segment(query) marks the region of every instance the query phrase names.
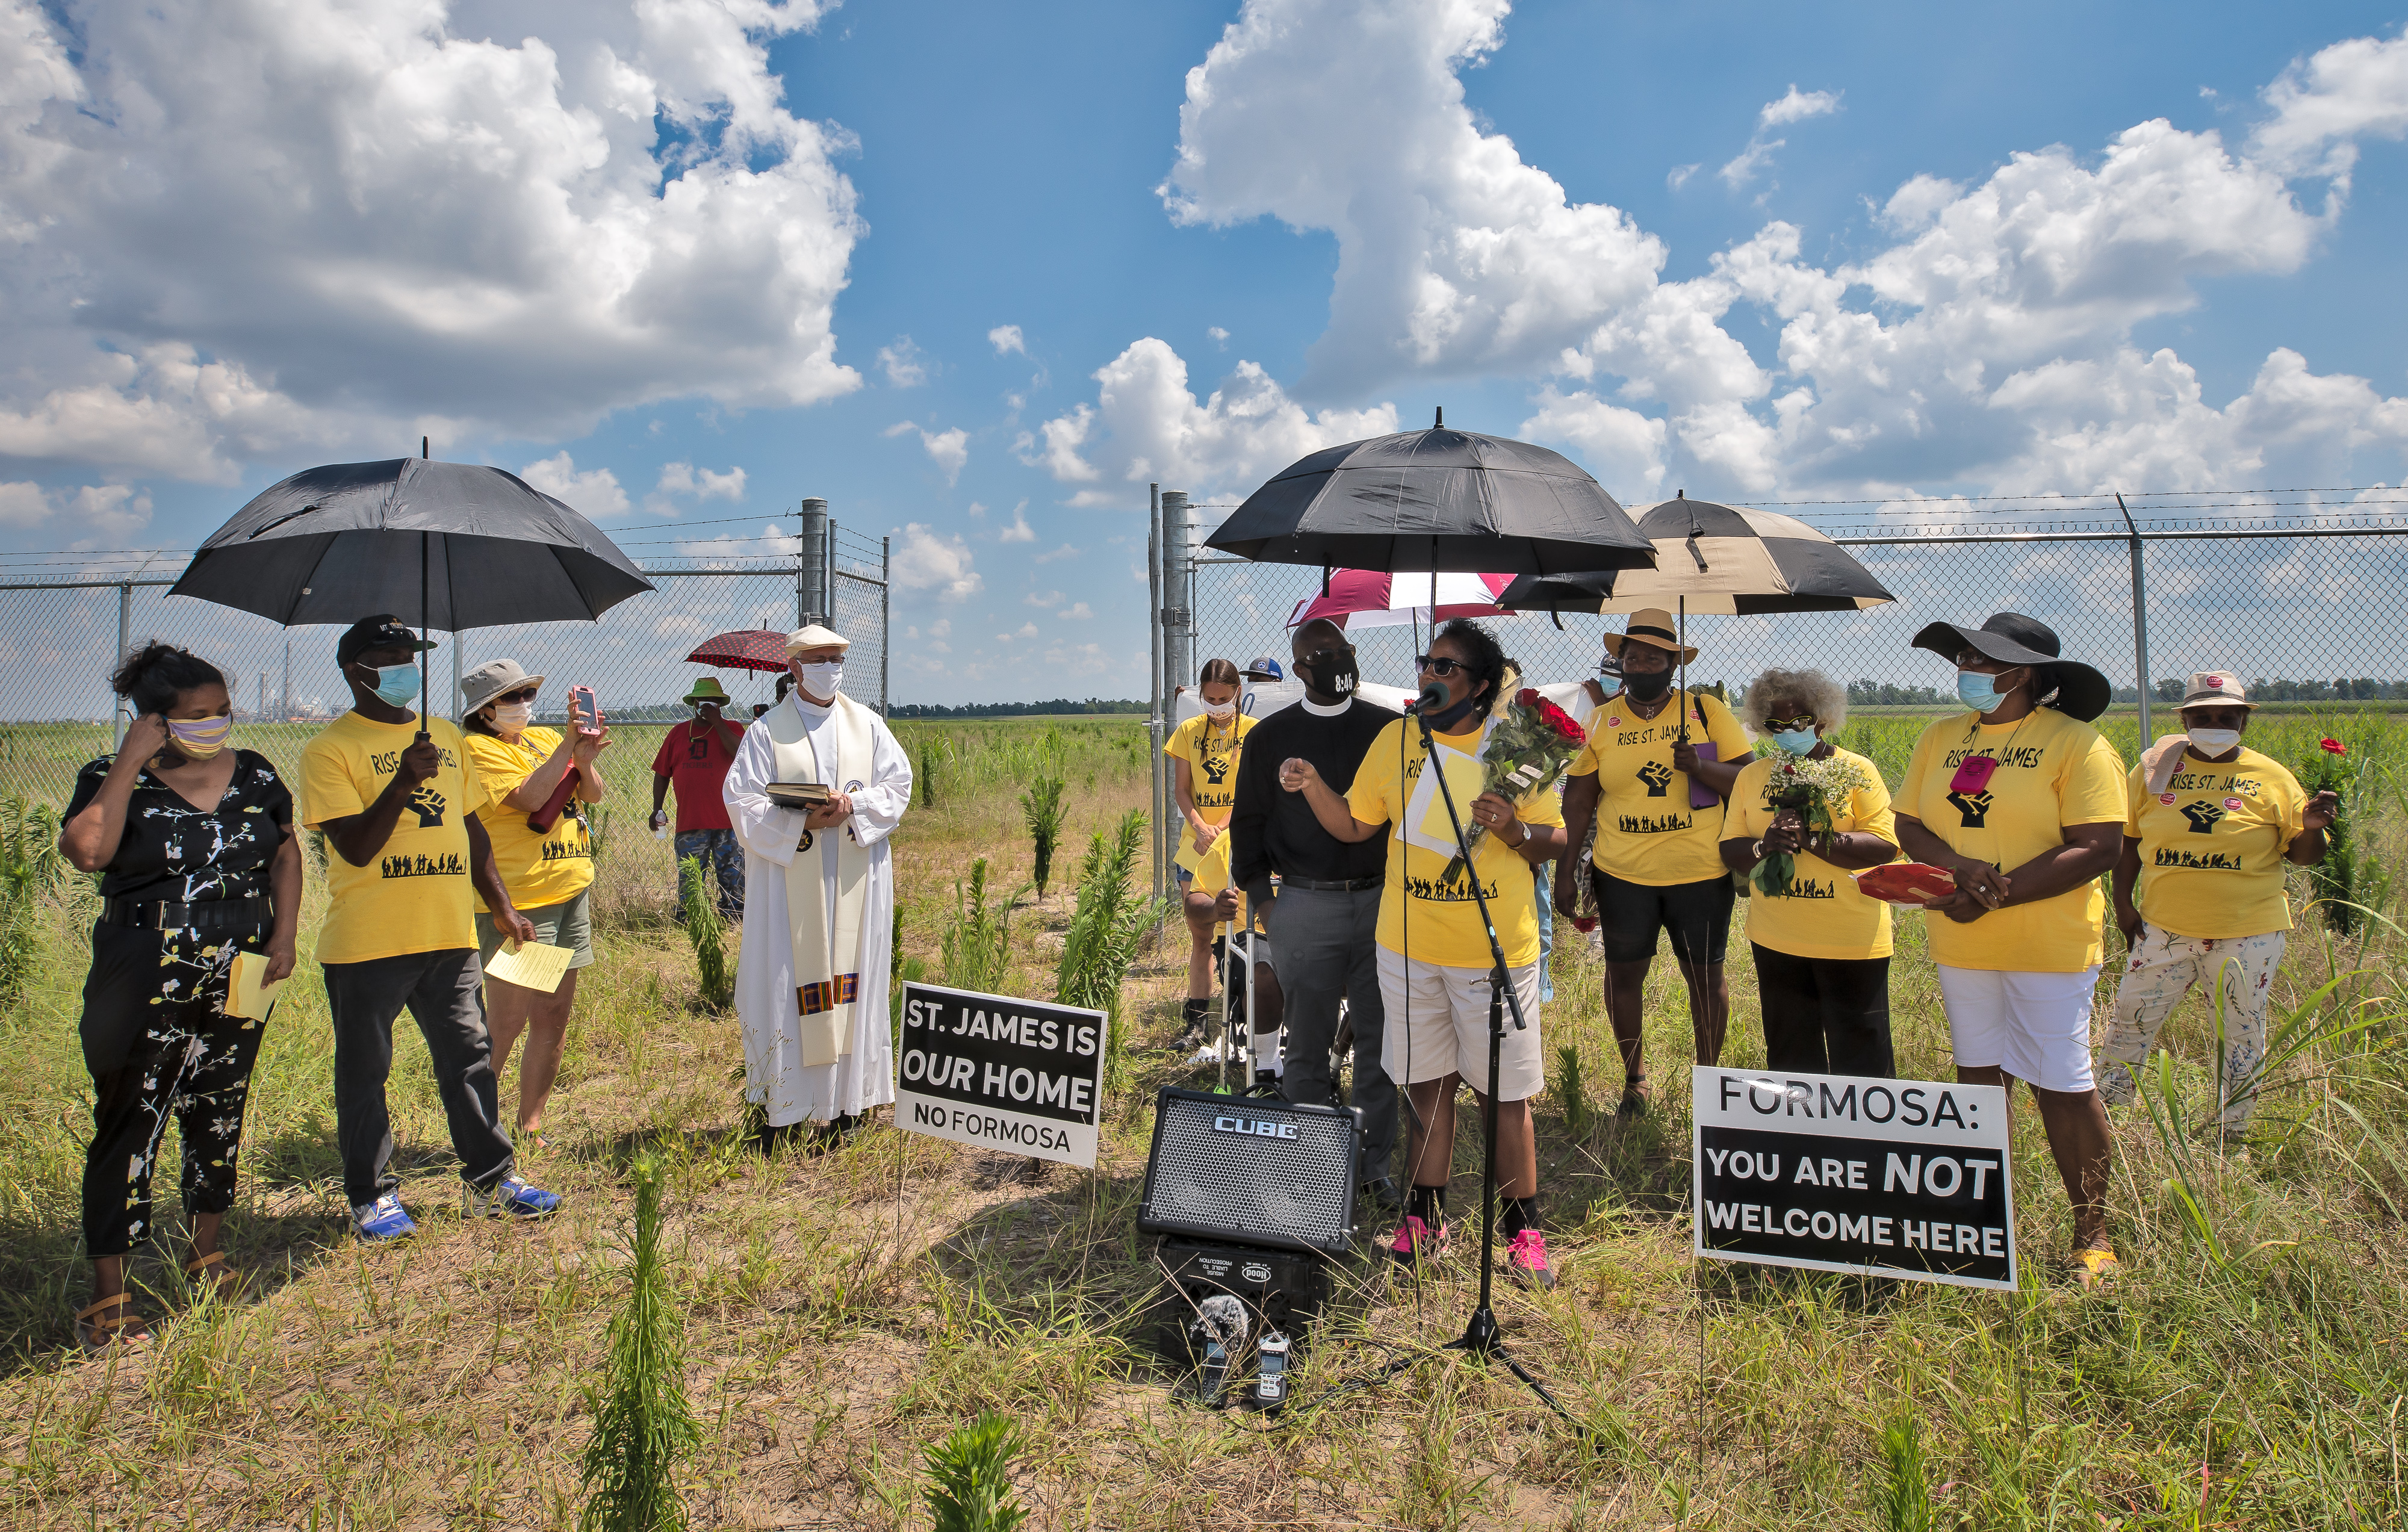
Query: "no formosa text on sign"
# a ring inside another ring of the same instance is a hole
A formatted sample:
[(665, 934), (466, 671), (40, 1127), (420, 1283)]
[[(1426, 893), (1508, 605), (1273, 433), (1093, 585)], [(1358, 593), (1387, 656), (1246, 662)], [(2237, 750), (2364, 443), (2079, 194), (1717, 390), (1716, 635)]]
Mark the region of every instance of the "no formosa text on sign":
[(1694, 1250), (1697, 1256), (2004, 1289), (2016, 1283), (2007, 1095), (2000, 1087), (1810, 1074), (1770, 1074), (1699, 1066), (1694, 1068)]
[(1101, 1067), (1107, 1017), (1099, 1011), (907, 982), (902, 993), (902, 1038), (896, 1061), (896, 1123), (903, 1129), (971, 1145), (1091, 1167), (1096, 1155)]

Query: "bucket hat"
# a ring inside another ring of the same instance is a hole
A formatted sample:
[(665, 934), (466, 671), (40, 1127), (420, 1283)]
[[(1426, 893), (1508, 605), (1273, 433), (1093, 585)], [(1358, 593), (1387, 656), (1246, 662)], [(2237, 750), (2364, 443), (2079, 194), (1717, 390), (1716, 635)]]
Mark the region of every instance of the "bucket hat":
[(464, 674), (460, 681), (463, 721), (472, 717), (497, 696), (531, 684), (539, 687), (547, 677), (539, 674), (530, 676), (514, 658), (501, 658), (487, 662)]

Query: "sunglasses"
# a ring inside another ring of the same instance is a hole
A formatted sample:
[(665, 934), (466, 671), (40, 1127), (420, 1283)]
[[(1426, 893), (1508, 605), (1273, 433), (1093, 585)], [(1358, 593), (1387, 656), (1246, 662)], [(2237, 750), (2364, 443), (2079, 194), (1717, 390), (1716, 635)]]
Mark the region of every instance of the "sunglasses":
[(1415, 657), (1416, 669), (1443, 678), (1451, 676), (1459, 670), (1469, 673), (1470, 669), (1469, 663), (1451, 658), (1422, 654)]
[(1811, 730), (1816, 726), (1818, 720), (1813, 713), (1806, 713), (1792, 718), (1765, 720), (1767, 729), (1773, 732), (1786, 732)]
[(1340, 658), (1354, 655), (1355, 651), (1352, 645), (1338, 649), (1321, 649), (1307, 653), (1299, 658), (1298, 663), (1318, 666), (1329, 664)]
[(538, 695), (538, 688), (531, 685), (516, 691), (499, 695), (491, 700), (495, 703), (509, 703), (531, 702)]

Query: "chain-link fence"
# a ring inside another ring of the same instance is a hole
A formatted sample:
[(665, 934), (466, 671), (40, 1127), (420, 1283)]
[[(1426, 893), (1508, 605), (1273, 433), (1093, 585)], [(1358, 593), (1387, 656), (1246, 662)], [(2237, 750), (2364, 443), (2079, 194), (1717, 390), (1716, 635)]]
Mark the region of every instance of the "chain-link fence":
[[(1974, 623), (2001, 609), (2028, 613), (2057, 631), (2065, 652), (2109, 676), (2124, 713), (2150, 707), (2154, 729), (2171, 727), (2170, 707), (2191, 671), (2229, 668), (2270, 701), (2408, 701), (2408, 620), (2399, 594), (2408, 588), (2408, 520), (2319, 514), (2227, 521), (1981, 518), (1825, 526), (1896, 598), (1866, 611), (1761, 617), (1690, 616), (1686, 637), (1701, 652), (1690, 671), (1692, 684), (1740, 689), (1764, 668), (1816, 668), (1849, 685), (1854, 706), (1956, 706), (1949, 663), (1910, 647), (1914, 633), (1935, 619)], [(1236, 560), (1206, 550), (1182, 501), (1166, 494), (1156, 516), (1156, 719), (1168, 720), (1170, 689), (1188, 684), (1206, 659), (1287, 658), (1290, 615), (1321, 590), (1320, 569)], [(1621, 631), (1626, 617), (1535, 613), (1497, 620), (1493, 629), (1533, 682), (1570, 681), (1595, 674), (1604, 631)], [(1353, 629), (1365, 680), (1412, 689), (1413, 655), (1429, 636), (1427, 624)], [(1167, 785), (1158, 791), (1158, 814), (1168, 823)]]
[[(458, 717), (457, 678), (465, 670), (506, 655), (547, 678), (536, 722), (558, 726), (569, 685), (591, 685), (613, 732), (612, 745), (601, 764), (612, 789), (603, 820), (606, 849), (626, 878), (657, 881), (670, 877), (670, 848), (647, 834), (652, 763), (666, 730), (688, 712), (680, 700), (698, 676), (716, 675), (736, 701), (738, 719), (772, 700), (775, 674), (708, 668), (682, 657), (713, 634), (748, 628), (787, 632), (805, 621), (826, 621), (850, 639), (842, 689), (857, 700), (886, 711), (888, 617), (885, 543), (827, 523), (823, 564), (808, 572), (799, 558), (654, 561), (642, 566), (657, 589), (617, 605), (594, 623), (536, 623), (437, 635), (430, 693), (438, 714)], [(230, 609), (165, 594), (176, 569), (109, 582), (0, 583), (0, 800), (18, 795), (64, 808), (79, 767), (112, 750), (118, 725), (108, 678), (124, 648), (156, 638), (189, 648), (221, 666), (234, 687), (240, 746), (258, 751), (292, 776), (307, 739), (351, 703), (333, 654), (337, 626), (285, 627)]]

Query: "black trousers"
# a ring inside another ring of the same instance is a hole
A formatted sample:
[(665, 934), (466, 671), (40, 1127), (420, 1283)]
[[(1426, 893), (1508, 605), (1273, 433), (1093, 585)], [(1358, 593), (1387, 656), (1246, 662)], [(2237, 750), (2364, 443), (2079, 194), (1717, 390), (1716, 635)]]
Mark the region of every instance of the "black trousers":
[(322, 965), (334, 1030), (337, 1130), (348, 1199), (356, 1209), (398, 1187), (400, 1178), (390, 1168), (394, 1148), (385, 1091), (393, 1056), (393, 1025), (406, 1005), (425, 1041), (463, 1180), (486, 1190), (509, 1172), (514, 1159), (509, 1134), (500, 1125), (478, 951), (467, 948), (400, 955), (354, 963)]
[(93, 962), (84, 991), (79, 1039), (94, 1090), (94, 1128), (83, 1181), (82, 1228), (89, 1257), (122, 1256), (152, 1231), (152, 1175), (171, 1113), (181, 1134), (181, 1195), (188, 1215), (223, 1213), (234, 1204), (244, 1108), (265, 1024), (222, 1014), (233, 952), (263, 950), (268, 927), (236, 932), (163, 932), (96, 923), (93, 931)]
[(1782, 953), (1753, 942), (1768, 1062), (1770, 1070), (1891, 1078), (1895, 1073), (1886, 982), (1888, 957), (1857, 960), (1809, 958)]

